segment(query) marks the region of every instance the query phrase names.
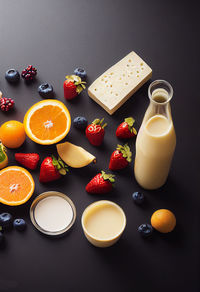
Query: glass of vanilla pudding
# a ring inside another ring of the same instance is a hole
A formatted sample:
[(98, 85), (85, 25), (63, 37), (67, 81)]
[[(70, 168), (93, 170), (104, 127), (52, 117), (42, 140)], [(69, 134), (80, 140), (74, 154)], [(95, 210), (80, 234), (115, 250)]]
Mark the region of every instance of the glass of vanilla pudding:
[(86, 237), (90, 243), (97, 247), (108, 247), (112, 245), (118, 241), (124, 230), (126, 225), (126, 217), (121, 207), (113, 202), (106, 200), (102, 200), (91, 204), (83, 212), (81, 221), (83, 230)]
[(171, 113), (170, 102), (173, 95), (173, 90), (171, 85), (167, 82), (163, 80), (156, 80), (150, 84), (148, 91), (150, 102), (146, 112), (136, 140), (136, 152), (134, 168), (135, 177), (138, 183), (145, 189), (149, 189), (151, 190), (159, 188), (166, 182), (169, 172), (176, 144), (176, 137)]

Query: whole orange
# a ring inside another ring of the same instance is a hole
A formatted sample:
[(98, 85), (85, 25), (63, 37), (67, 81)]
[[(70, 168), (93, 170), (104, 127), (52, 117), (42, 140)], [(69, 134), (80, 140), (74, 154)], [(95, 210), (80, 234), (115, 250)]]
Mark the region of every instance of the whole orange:
[(1, 141), (6, 147), (11, 148), (17, 148), (21, 146), (24, 143), (26, 136), (23, 123), (22, 123), (18, 121), (12, 120), (4, 123), (0, 128), (0, 139)]
[(176, 218), (174, 214), (169, 210), (165, 209), (160, 209), (156, 211), (155, 211), (152, 216), (151, 219), (151, 225), (157, 230), (162, 233), (166, 233), (170, 232), (175, 228), (176, 224)]

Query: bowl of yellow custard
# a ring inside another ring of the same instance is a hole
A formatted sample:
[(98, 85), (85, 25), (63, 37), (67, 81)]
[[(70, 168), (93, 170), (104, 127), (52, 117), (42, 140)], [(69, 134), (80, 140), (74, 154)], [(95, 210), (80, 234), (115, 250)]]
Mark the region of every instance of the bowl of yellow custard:
[(86, 237), (90, 243), (97, 247), (107, 247), (111, 246), (118, 241), (124, 230), (126, 225), (126, 217), (124, 212), (120, 206), (115, 203), (111, 201), (106, 200), (102, 200), (93, 203), (86, 208), (83, 213), (81, 221), (83, 230)]

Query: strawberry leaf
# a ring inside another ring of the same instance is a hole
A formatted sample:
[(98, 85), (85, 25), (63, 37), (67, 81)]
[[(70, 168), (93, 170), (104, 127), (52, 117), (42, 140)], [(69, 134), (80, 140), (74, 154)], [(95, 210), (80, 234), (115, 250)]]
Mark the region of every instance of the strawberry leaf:
[(86, 83), (86, 82), (81, 80), (81, 78), (79, 76), (75, 75), (67, 75), (65, 78), (70, 81), (74, 83), (76, 86), (76, 91), (79, 95), (86, 87), (85, 85)]
[(115, 181), (114, 177), (116, 176), (112, 174), (107, 174), (103, 171), (101, 171), (102, 176), (105, 181), (108, 180), (112, 183), (116, 182)]
[(74, 84), (77, 85), (76, 90), (77, 93), (79, 94), (83, 91), (83, 87), (79, 84), (78, 86), (78, 84)]
[(58, 164), (58, 162), (54, 155), (52, 155), (52, 162), (54, 166)]
[(66, 170), (63, 168), (62, 167), (59, 171), (60, 174), (62, 175), (66, 175)]
[(124, 158), (127, 158), (125, 159), (129, 162), (131, 162), (132, 152), (130, 150), (130, 146), (129, 148), (128, 144), (126, 144), (123, 146), (118, 144), (117, 146), (117, 150), (119, 150), (122, 154)]
[(60, 167), (61, 165), (64, 169), (65, 165), (61, 158), (59, 156), (58, 161), (58, 162), (60, 165)]
[(135, 121), (132, 117), (128, 117), (127, 119), (126, 117), (124, 121), (131, 127), (132, 127)]
[(100, 123), (100, 119), (95, 119), (92, 123), (92, 124), (99, 125)]
[(68, 166), (64, 163), (60, 157), (57, 158), (59, 159), (54, 158), (56, 157), (52, 155), (52, 163), (59, 172), (61, 175), (66, 175), (66, 172), (70, 171), (68, 170)]
[(137, 131), (133, 126), (132, 131), (135, 135), (137, 135)]
[(102, 127), (103, 130), (107, 125), (107, 123), (106, 123), (102, 125), (102, 124), (104, 120), (104, 118), (100, 119), (102, 120), (98, 119), (95, 119), (92, 123), (92, 124), (99, 125)]
[(134, 122), (135, 124), (135, 119), (132, 117), (127, 117), (129, 118), (125, 118), (124, 121), (125, 122), (129, 125), (128, 126), (130, 132), (135, 134), (136, 135), (137, 135), (137, 131), (136, 130), (133, 126)]

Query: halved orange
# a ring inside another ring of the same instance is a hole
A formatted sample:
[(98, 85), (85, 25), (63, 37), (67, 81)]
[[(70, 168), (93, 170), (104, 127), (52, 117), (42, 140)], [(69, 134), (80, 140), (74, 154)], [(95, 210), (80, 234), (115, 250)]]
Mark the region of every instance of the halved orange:
[(33, 105), (27, 112), (24, 118), (24, 124), (26, 133), (30, 139), (39, 144), (48, 145), (56, 143), (63, 139), (66, 136), (70, 129), (71, 123), (71, 117), (69, 112), (66, 106), (61, 102), (57, 100), (48, 99), (48, 100), (41, 101)]
[(15, 166), (10, 166), (0, 171), (0, 202), (4, 204), (12, 206), (19, 205), (23, 204), (30, 198), (34, 191), (35, 185), (32, 175), (25, 169), (21, 167)]

